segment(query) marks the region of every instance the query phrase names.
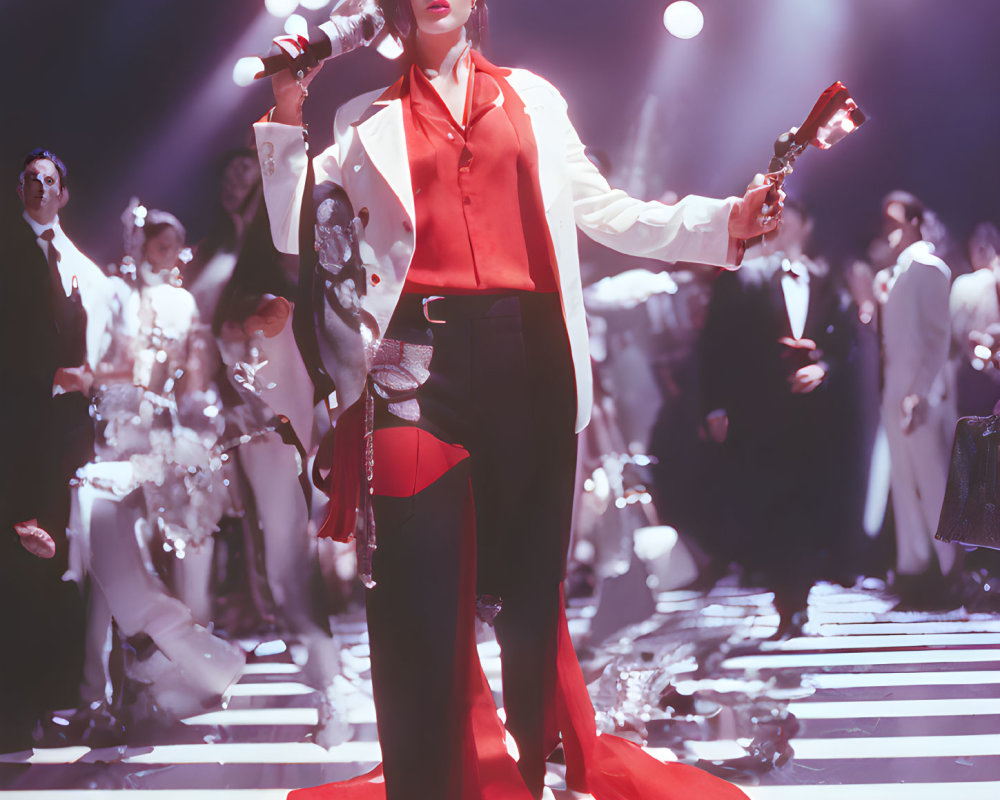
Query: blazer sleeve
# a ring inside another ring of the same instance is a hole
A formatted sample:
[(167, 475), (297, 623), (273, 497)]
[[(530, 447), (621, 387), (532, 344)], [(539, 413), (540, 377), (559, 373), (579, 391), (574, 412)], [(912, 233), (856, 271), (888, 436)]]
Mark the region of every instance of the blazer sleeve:
[(550, 87), (556, 110), (561, 113), (568, 171), (572, 187), (575, 218), (578, 227), (590, 238), (623, 254), (672, 262), (683, 261), (733, 267), (727, 260), (729, 245), (728, 221), (731, 210), (738, 198), (716, 199), (690, 195), (673, 204), (639, 200), (618, 189), (613, 188), (586, 155), (585, 147), (568, 117), (565, 102), (554, 87)]
[[(263, 193), (269, 217), (274, 245), (282, 253), (298, 255), (299, 221), (309, 159), (305, 129), (297, 126), (261, 121), (254, 126), (263, 184)], [(327, 180), (341, 185), (341, 177), (338, 147), (335, 142), (313, 160), (317, 184)]]

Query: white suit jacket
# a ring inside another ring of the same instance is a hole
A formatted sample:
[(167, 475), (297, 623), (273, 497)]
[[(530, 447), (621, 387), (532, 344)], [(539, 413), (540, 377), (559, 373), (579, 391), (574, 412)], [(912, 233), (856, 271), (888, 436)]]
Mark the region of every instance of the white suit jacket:
[(952, 386), (953, 377), (949, 362), (951, 339), (951, 329), (949, 309), (950, 270), (942, 260), (933, 254), (933, 246), (926, 242), (916, 242), (902, 252), (887, 277), (886, 285), (887, 293), (882, 306), (882, 331), (885, 355), (884, 376), (884, 399), (890, 408), (899, 409), (903, 398), (913, 393), (926, 399), (931, 406), (937, 406), (954, 397)]
[[(560, 296), (576, 378), (578, 432), (588, 423), (592, 405), (592, 382), (576, 235), (577, 226), (596, 241), (626, 254), (663, 260), (725, 265), (729, 246), (728, 219), (735, 198), (720, 200), (690, 196), (674, 205), (640, 201), (610, 187), (585, 154), (584, 147), (569, 120), (565, 102), (554, 86), (526, 70), (512, 70), (506, 79), (524, 103), (538, 148), (539, 178), (545, 217), (557, 262)], [(415, 245), (415, 214), (403, 120), (402, 99), (383, 99), (384, 89), (352, 99), (339, 109), (334, 125), (334, 144), (314, 159), (316, 184), (328, 179), (344, 187), (356, 213), (365, 208), (370, 216), (361, 253), (370, 281), (361, 306), (377, 321), (376, 339), (384, 334), (402, 290)], [(254, 126), (275, 247), (286, 253), (297, 253), (300, 208), (308, 160), (302, 128), (261, 121)], [(338, 386), (339, 401), (346, 405), (357, 397), (344, 396)]]

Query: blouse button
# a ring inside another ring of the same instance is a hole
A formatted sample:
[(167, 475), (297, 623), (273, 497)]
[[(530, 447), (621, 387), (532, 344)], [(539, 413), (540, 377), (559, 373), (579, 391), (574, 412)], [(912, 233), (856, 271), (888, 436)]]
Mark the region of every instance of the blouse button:
[(378, 285), (380, 282), (380, 277), (377, 273), (373, 273), (371, 276), (371, 281), (372, 285)]
[(413, 230), (413, 227), (411, 223), (408, 219), (404, 219), (402, 224), (403, 230), (410, 234)]

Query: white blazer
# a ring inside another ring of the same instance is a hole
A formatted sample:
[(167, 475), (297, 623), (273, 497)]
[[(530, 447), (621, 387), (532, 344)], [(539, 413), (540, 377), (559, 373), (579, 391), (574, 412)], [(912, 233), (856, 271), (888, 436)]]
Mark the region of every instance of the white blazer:
[[(577, 403), (576, 431), (584, 429), (592, 409), (592, 379), (577, 244), (577, 226), (596, 241), (626, 254), (663, 260), (725, 265), (729, 245), (728, 220), (735, 198), (720, 200), (690, 196), (673, 205), (641, 201), (611, 187), (589, 159), (568, 117), (565, 101), (551, 84), (526, 70), (514, 69), (506, 79), (525, 104), (539, 152), (539, 178), (545, 217), (557, 262), (560, 295), (576, 379)], [(402, 99), (380, 99), (386, 91), (376, 90), (345, 103), (335, 116), (333, 145), (314, 159), (316, 185), (327, 179), (344, 187), (356, 214), (366, 208), (369, 218), (360, 252), (370, 280), (361, 307), (377, 321), (376, 342), (383, 336), (401, 293), (415, 247), (415, 214), (403, 120)], [(299, 127), (260, 121), (254, 126), (275, 247), (285, 253), (297, 253), (300, 208), (307, 164), (305, 134)], [(351, 404), (359, 394), (361, 384), (351, 381), (352, 390), (345, 393), (338, 384), (339, 403)], [(332, 376), (338, 375), (335, 365), (325, 365)]]

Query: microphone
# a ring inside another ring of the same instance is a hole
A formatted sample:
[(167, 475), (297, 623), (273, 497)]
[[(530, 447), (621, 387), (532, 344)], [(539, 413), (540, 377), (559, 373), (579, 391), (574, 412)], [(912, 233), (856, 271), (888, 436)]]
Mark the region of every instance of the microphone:
[(233, 78), (236, 85), (247, 86), (256, 80), (272, 76), (287, 68), (303, 73), (322, 61), (342, 55), (372, 43), (385, 28), (385, 18), (376, 0), (347, 0), (341, 3), (355, 9), (354, 13), (340, 13), (339, 7), (334, 9), (329, 20), (313, 29), (308, 38), (301, 35), (282, 35), (272, 40), (282, 52), (264, 57), (245, 57), (240, 59), (234, 67)]

